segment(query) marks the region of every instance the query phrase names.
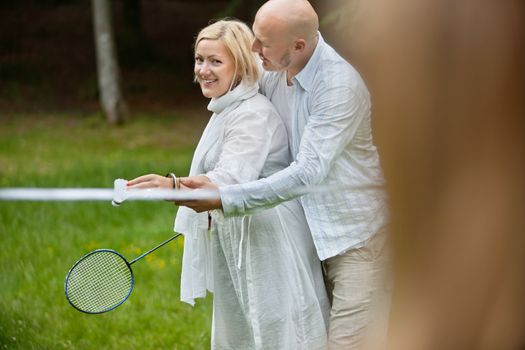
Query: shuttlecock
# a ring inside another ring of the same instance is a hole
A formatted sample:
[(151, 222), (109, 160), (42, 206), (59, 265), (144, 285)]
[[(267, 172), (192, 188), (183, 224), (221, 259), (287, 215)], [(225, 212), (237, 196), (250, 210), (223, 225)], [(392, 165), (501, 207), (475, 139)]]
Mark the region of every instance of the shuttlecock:
[(128, 181), (124, 179), (116, 179), (114, 182), (114, 191), (112, 203), (113, 206), (120, 206), (121, 203), (127, 199), (127, 183)]

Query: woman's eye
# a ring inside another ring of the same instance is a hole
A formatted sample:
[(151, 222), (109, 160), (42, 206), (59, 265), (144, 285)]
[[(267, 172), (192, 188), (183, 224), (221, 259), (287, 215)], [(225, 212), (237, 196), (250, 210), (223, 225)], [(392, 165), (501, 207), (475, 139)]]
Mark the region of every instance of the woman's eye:
[(197, 63), (202, 63), (203, 60), (201, 59), (203, 58), (197, 57), (195, 59), (196, 64)]
[(220, 64), (223, 62), (219, 60), (213, 60), (212, 63), (216, 65)]

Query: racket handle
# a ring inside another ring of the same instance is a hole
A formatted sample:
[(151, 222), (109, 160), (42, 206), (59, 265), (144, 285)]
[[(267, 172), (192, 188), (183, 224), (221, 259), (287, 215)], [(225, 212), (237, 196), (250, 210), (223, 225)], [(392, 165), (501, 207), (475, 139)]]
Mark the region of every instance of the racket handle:
[(155, 247), (139, 256), (130, 262), (129, 265), (131, 265), (137, 261), (139, 260), (163, 246), (176, 238), (181, 235), (181, 233), (177, 233), (176, 235), (163, 242)]

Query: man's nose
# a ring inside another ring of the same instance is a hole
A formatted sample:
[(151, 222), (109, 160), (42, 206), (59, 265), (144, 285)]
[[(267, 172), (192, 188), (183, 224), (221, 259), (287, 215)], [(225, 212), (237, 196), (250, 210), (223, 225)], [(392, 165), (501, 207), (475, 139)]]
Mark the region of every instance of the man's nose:
[(258, 44), (257, 40), (253, 40), (251, 47), (251, 50), (254, 52), (259, 53), (260, 51), (260, 46)]

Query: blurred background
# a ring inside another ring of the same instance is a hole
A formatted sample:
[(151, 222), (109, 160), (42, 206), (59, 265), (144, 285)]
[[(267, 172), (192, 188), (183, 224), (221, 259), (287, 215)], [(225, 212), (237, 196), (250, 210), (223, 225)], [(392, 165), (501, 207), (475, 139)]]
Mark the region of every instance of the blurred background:
[[(236, 17), (250, 24), (262, 0), (95, 0), (1, 0), (0, 5), (0, 187), (111, 187), (115, 178), (131, 178), (148, 173), (164, 174), (172, 171), (179, 175), (187, 174), (194, 148), (211, 114), (206, 109), (207, 101), (193, 82), (193, 41), (198, 31), (214, 18)], [(171, 236), (176, 207), (168, 203), (133, 202), (115, 209), (108, 203), (0, 202), (0, 238), (3, 248), (0, 258), (0, 349), (208, 349), (210, 340), (211, 298), (201, 301), (193, 308), (179, 301), (179, 281), (183, 242), (181, 237), (134, 266), (136, 285), (130, 299), (116, 310), (104, 315), (84, 315), (70, 307), (63, 292), (63, 283), (68, 270), (79, 257), (93, 249), (108, 248), (119, 251), (130, 260)], [(106, 21), (102, 29), (113, 36), (113, 56), (119, 91), (113, 98), (117, 120), (110, 118), (103, 104), (103, 91), (97, 73), (97, 38), (104, 34), (95, 30), (96, 16)], [(344, 41), (335, 35), (338, 30), (349, 30), (348, 11), (355, 1), (314, 1), (314, 5), (321, 17), (323, 34), (344, 52), (350, 52)]]
[[(99, 108), (93, 4), (101, 1), (75, 0), (3, 0), (0, 5), (0, 107), (3, 113), (14, 111), (69, 111), (96, 112)], [(204, 0), (199, 2), (187, 0), (104, 0), (110, 6), (111, 30), (114, 34), (115, 54), (120, 72), (121, 91), (131, 114), (143, 110), (171, 110), (197, 104), (204, 105), (198, 88), (192, 83), (193, 71), (193, 40), (199, 30), (208, 24), (210, 20), (235, 16), (251, 25), (255, 12), (265, 0)], [(342, 51), (346, 51), (348, 46), (336, 39), (336, 32), (351, 26), (351, 5), (358, 1), (331, 0), (327, 1), (311, 1), (321, 17), (322, 32)]]
[[(525, 341), (525, 156), (525, 3), (520, 0), (400, 0), (392, 3), (381, 0), (311, 0), (320, 17), (322, 34), (329, 43), (359, 70), (371, 91), (374, 135), (385, 171), (392, 219), (391, 231), (395, 282), (390, 333), (385, 349), (525, 349)], [(4, 0), (0, 2), (0, 187), (111, 187), (115, 177), (130, 178), (147, 173), (187, 173), (195, 145), (210, 115), (197, 86), (192, 83), (192, 41), (197, 32), (212, 19), (233, 16), (250, 23), (262, 0), (181, 1), (169, 0)], [(132, 202), (115, 209), (108, 203), (64, 203), (0, 202), (0, 349), (207, 349), (210, 337), (211, 297), (192, 307), (178, 302), (182, 239), (170, 244), (134, 266), (136, 286), (129, 300), (112, 313), (96, 316), (82, 314), (68, 306), (63, 291), (63, 280), (70, 266), (83, 254), (97, 248), (114, 248), (131, 259), (170, 236), (176, 207), (167, 203)], [(111, 67), (119, 92), (106, 98), (97, 74), (101, 60)], [(100, 34), (113, 33), (113, 56), (97, 57)], [(94, 27), (95, 18), (106, 19)]]

